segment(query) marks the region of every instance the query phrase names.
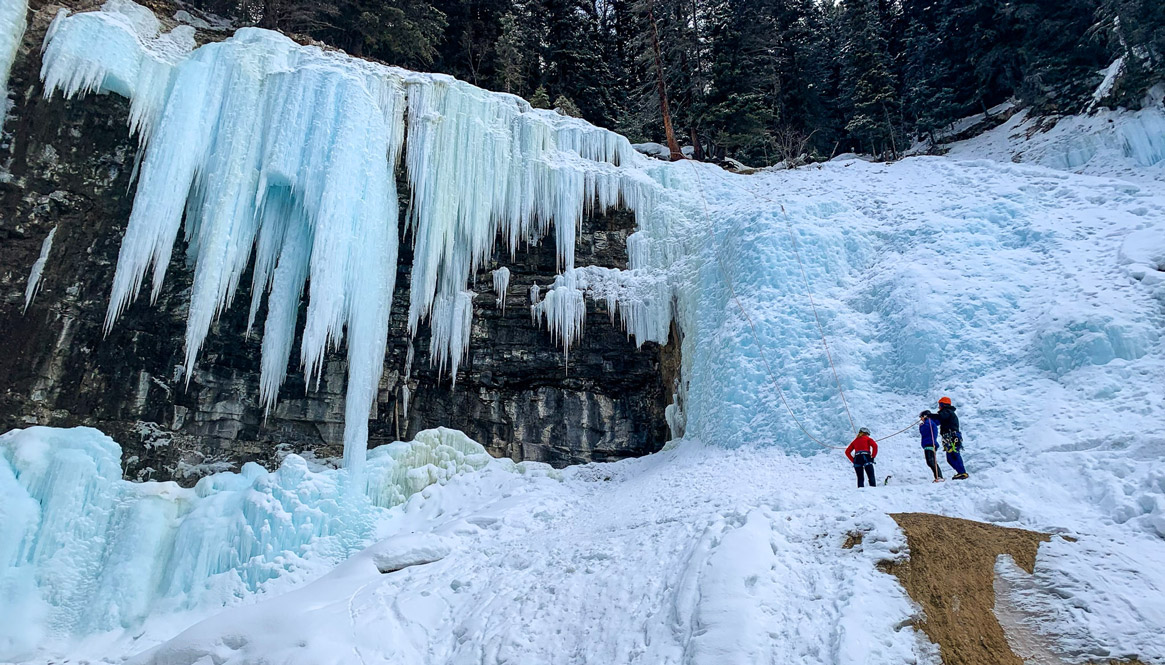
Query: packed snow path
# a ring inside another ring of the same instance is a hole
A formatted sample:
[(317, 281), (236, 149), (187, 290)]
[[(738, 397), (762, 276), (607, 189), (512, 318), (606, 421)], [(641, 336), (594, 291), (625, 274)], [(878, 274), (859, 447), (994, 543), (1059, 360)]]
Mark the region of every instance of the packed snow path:
[[(184, 614), (162, 613), (77, 644), (77, 634), (60, 634), (38, 653), (116, 660), (168, 640), (132, 663), (566, 663), (937, 663), (933, 649), (908, 626), (915, 611), (894, 578), (877, 571), (877, 561), (904, 554), (901, 534), (887, 512), (933, 512), (1074, 536), (1042, 545), (1035, 572), (1008, 605), (1031, 617), (1038, 632), (1068, 664), (1137, 655), (1147, 663), (1165, 661), (1165, 592), (1157, 574), (1165, 565), (1165, 409), (1160, 378), (1165, 375), (1165, 242), (1165, 196), (1160, 188), (1013, 164), (920, 157), (889, 165), (851, 161), (745, 178), (698, 165), (707, 199), (727, 266), (778, 365), (793, 407), (821, 436), (844, 443), (848, 432), (792, 257), (786, 220), (769, 200), (779, 200), (789, 212), (856, 420), (880, 433), (898, 428), (945, 393), (955, 397), (967, 436), (968, 481), (932, 484), (913, 432), (884, 443), (877, 474), (895, 476), (888, 488), (856, 490), (852, 470), (837, 451), (798, 456), (807, 446), (772, 394), (754, 351), (756, 345), (708, 260), (688, 273), (702, 297), (680, 302), (706, 347), (694, 358), (688, 412), (699, 419), (699, 433), (650, 458), (568, 469), (560, 480), (484, 468), (417, 495), (378, 521), (378, 542), (319, 580), (272, 599), (340, 559), (333, 551), (300, 551), (308, 572), (276, 578), (235, 599), (190, 600)], [(855, 529), (868, 532), (861, 547), (845, 551), (840, 544)], [(220, 603), (243, 605), (218, 614)]]

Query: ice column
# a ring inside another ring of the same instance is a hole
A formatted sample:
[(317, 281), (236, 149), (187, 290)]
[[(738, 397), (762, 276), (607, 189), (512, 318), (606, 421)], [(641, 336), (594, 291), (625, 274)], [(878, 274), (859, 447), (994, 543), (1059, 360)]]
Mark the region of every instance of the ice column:
[(3, 106), (0, 110), (0, 128), (3, 123), (3, 116), (7, 114), (7, 83), (11, 68), (23, 36), (26, 24), (27, 6), (27, 0), (4, 0), (0, 5), (0, 97), (3, 101)]
[(55, 225), (49, 232), (42, 242), (42, 246), (38, 257), (31, 268), (25, 292), (25, 299), (24, 312), (28, 309), (39, 288), (45, 265), (52, 247), (57, 228)]

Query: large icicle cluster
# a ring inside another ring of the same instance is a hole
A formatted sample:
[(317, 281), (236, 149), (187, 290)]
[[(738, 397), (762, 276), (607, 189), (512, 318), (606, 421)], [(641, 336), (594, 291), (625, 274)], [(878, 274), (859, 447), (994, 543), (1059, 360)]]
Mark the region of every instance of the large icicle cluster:
[(667, 344), (673, 313), (672, 309), (673, 289), (666, 272), (643, 269), (622, 270), (593, 266), (586, 266), (569, 270), (558, 276), (542, 300), (533, 305), (534, 312), (545, 319), (547, 325), (567, 350), (581, 334), (585, 318), (585, 295), (592, 299), (605, 301), (612, 325), (617, 314), (624, 329), (635, 338), (637, 346), (649, 341)]
[[(299, 361), (308, 377), (318, 378), (325, 353), (347, 339), (349, 367), (345, 437), (345, 465), (359, 468), (365, 453), (367, 422), (381, 374), (397, 260), (398, 207), (394, 173), (402, 154), (412, 194), (407, 223), (415, 244), (408, 322), (412, 334), (427, 317), (433, 329), (430, 362), (455, 374), (468, 348), (472, 315), (471, 275), (489, 259), (499, 235), (510, 252), (553, 231), (560, 265), (567, 276), (573, 272), (575, 236), (586, 211), (623, 204), (643, 217), (660, 209), (651, 202), (660, 186), (642, 167), (644, 161), (622, 136), (555, 113), (533, 109), (518, 97), (484, 91), (446, 76), (416, 74), (297, 44), (275, 32), (241, 29), (231, 39), (194, 49), (193, 30), (184, 26), (164, 35), (151, 12), (127, 0), (110, 0), (100, 12), (57, 17), (47, 37), (42, 68), (46, 95), (115, 92), (131, 99), (131, 125), (145, 147), (136, 197), (120, 253), (106, 320), (107, 329), (138, 293), (148, 271), (152, 296), (157, 298), (180, 230), (195, 274), (186, 334), (185, 372), (188, 382), (211, 324), (232, 301), (248, 264), (255, 262), (249, 318), (253, 325), (267, 293), (261, 364), (261, 396), (268, 409), (275, 402), (290, 358), (301, 298), (306, 285), (308, 302)], [(572, 328), (560, 334), (568, 344), (578, 332)]]

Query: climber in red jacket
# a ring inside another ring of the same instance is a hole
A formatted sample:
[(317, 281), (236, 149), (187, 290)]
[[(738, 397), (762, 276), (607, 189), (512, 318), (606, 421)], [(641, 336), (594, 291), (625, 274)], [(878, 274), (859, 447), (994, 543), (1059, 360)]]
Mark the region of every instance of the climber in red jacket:
[(875, 459), (878, 453), (877, 443), (869, 436), (871, 431), (864, 427), (859, 429), (858, 435), (846, 448), (845, 453), (853, 465), (857, 476), (857, 483), (859, 488), (865, 487), (863, 473), (867, 476), (871, 487), (876, 487), (874, 468)]

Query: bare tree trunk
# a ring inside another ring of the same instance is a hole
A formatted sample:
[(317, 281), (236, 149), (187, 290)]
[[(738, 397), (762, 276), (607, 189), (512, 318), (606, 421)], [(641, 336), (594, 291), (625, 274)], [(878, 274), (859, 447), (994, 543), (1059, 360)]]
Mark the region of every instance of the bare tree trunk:
[(693, 126), (690, 130), (690, 138), (693, 149), (693, 157), (698, 161), (704, 161), (705, 155), (697, 133)]
[(683, 159), (683, 155), (675, 136), (670, 114), (663, 71), (661, 51), (659, 43), (658, 31), (653, 11), (654, 1), (648, 0), (648, 18), (651, 26), (653, 47), (657, 74), (657, 87), (659, 95), (665, 133), (671, 161)]
[(894, 133), (894, 128), (885, 103), (882, 104), (889, 133), (892, 155), (892, 159), (897, 160), (898, 158), (898, 152), (896, 148), (896, 143)]

